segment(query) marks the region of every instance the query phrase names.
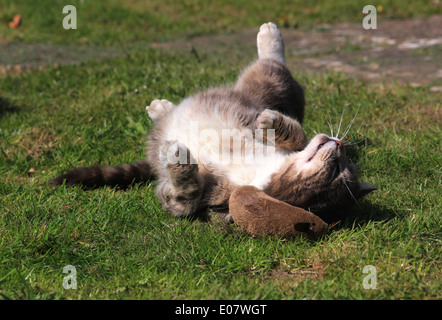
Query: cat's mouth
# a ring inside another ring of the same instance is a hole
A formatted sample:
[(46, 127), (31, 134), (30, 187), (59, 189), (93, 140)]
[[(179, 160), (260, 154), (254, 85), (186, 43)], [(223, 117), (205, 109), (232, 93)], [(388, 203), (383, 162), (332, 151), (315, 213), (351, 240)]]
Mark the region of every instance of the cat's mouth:
[(320, 143), (314, 151), (310, 156), (307, 161), (308, 162), (310, 162), (316, 155), (320, 149), (324, 146), (327, 141)]
[(335, 145), (336, 150), (342, 148), (342, 146), (343, 146), (341, 141), (337, 139), (328, 137), (329, 136), (323, 136), (320, 141), (316, 148), (308, 158), (307, 162), (310, 162), (324, 146), (330, 142), (333, 142), (333, 145)]

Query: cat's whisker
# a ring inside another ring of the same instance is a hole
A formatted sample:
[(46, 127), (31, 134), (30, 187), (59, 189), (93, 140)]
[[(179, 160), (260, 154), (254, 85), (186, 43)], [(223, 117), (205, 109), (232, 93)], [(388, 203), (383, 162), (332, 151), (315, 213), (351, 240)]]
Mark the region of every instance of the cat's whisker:
[[(362, 142), (366, 140), (364, 139), (362, 139), (358, 141), (354, 142), (351, 141), (351, 138), (346, 139), (348, 140), (342, 140), (342, 141), (344, 145), (345, 146), (349, 146), (358, 145)], [(354, 135), (358, 135), (361, 128), (364, 123), (364, 121), (363, 121)]]
[(350, 129), (357, 115), (358, 111), (357, 110), (354, 116), (347, 126), (346, 125), (346, 129), (345, 129), (343, 134), (342, 136), (343, 138)]
[(343, 181), (344, 184), (349, 192), (351, 196), (355, 201), (358, 206), (361, 207), (357, 200), (354, 196), (350, 189), (345, 181)]
[(356, 134), (358, 134), (363, 125), (365, 121), (366, 120), (363, 120), (360, 125), (356, 132)]
[(330, 130), (330, 135), (333, 136), (333, 131), (332, 126), (329, 120), (328, 119), (326, 120)]
[(338, 129), (336, 136), (337, 138), (339, 135), (339, 134), (341, 127), (343, 119), (344, 112), (345, 108), (345, 106), (344, 106), (341, 116), (339, 124)]
[(331, 118), (328, 111), (327, 112), (328, 118), (326, 120), (329, 126), (331, 132), (331, 136), (334, 137), (333, 130), (333, 128)]
[(358, 110), (357, 110), (355, 115), (347, 127), (344, 133), (343, 132), (343, 136), (339, 139), (342, 141), (348, 133), (350, 130), (355, 120), (359, 110), (359, 107)]
[(362, 139), (356, 142), (352, 142), (342, 141), (345, 147), (356, 145), (359, 145), (360, 143), (365, 141), (365, 139)]
[(347, 126), (346, 129), (345, 129), (343, 134), (340, 139), (342, 141), (346, 136), (351, 128), (352, 124), (352, 120)]

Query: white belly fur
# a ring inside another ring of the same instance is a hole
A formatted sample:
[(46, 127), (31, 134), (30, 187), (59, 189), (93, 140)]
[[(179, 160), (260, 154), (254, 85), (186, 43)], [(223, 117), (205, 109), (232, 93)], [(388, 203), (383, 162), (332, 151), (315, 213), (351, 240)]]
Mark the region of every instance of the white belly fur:
[(228, 130), (232, 128), (233, 123), (228, 123), (223, 115), (211, 114), (209, 118), (206, 114), (197, 114), (185, 105), (192, 101), (185, 99), (174, 111), (168, 124), (166, 139), (170, 141), (176, 140), (186, 146), (198, 163), (210, 166), (210, 170), (217, 171), (213, 174), (225, 176), (233, 183), (237, 185), (253, 185), (262, 190), (270, 181), (272, 174), (279, 170), (286, 159), (286, 154), (277, 151), (273, 148), (267, 147), (267, 155), (255, 150), (262, 150), (263, 144), (256, 140), (251, 140), (249, 136), (238, 130), (234, 131), (227, 131), (236, 139), (241, 137), (248, 142), (243, 145), (243, 156), (240, 156), (241, 152), (234, 152), (233, 159), (229, 157), (223, 158), (223, 149), (226, 155), (230, 155), (230, 137), (227, 144), (222, 142), (223, 130)]

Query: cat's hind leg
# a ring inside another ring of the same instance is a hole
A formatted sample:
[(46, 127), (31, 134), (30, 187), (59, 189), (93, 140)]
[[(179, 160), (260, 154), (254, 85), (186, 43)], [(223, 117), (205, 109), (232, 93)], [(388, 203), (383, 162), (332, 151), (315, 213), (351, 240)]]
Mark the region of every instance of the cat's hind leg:
[(257, 46), (259, 59), (255, 61), (240, 74), (234, 88), (239, 91), (261, 102), (257, 107), (258, 111), (262, 111), (266, 108), (276, 110), (297, 119), (301, 124), (303, 120), (305, 102), (303, 89), (293, 77), (285, 64), (284, 46), (281, 34), (275, 24), (270, 22), (262, 25), (257, 35)]
[(299, 122), (274, 110), (266, 109), (257, 117), (257, 129), (264, 129), (264, 137), (268, 139), (268, 134), (267, 130), (275, 130), (274, 139), (275, 146), (291, 151), (298, 151), (304, 149), (307, 143), (307, 140)]
[(149, 116), (154, 122), (159, 119), (159, 118), (165, 114), (170, 112), (175, 106), (173, 103), (165, 99), (156, 99), (152, 101), (150, 105), (146, 107), (147, 113), (148, 111)]
[(161, 202), (164, 209), (173, 215), (178, 216), (185, 216), (196, 212), (199, 208), (203, 187), (203, 179), (198, 173), (198, 164), (184, 145), (175, 141), (166, 141), (161, 148), (160, 153), (160, 158), (167, 173), (167, 178), (160, 179), (157, 189), (157, 195)]
[(285, 63), (284, 46), (283, 40), (280, 32), (276, 25), (270, 22), (261, 25), (260, 29), (257, 35), (257, 46), (259, 59), (273, 59), (283, 63)]

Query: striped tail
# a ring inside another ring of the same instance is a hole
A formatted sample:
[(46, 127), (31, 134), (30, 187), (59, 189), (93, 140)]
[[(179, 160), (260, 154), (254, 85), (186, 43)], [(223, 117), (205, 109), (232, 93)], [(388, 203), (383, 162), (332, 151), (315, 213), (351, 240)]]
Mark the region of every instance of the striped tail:
[(87, 188), (94, 188), (104, 186), (117, 186), (125, 188), (133, 183), (144, 182), (155, 178), (150, 166), (146, 161), (138, 161), (132, 164), (124, 164), (117, 166), (104, 166), (82, 167), (76, 168), (50, 181), (53, 186), (63, 185), (64, 180), (65, 182), (65, 186), (68, 187), (77, 184), (81, 185)]

